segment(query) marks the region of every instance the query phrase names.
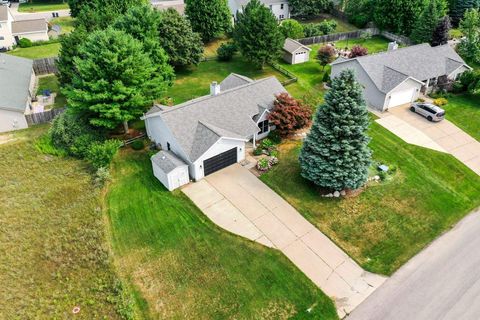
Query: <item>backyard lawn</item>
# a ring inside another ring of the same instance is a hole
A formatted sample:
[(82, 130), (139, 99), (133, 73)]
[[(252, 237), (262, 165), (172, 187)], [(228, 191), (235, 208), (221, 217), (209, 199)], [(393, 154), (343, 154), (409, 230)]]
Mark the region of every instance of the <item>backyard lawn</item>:
[(371, 185), (360, 195), (354, 198), (338, 199), (321, 198), (319, 192), (311, 183), (301, 177), (298, 158), (301, 143), (288, 141), (280, 145), (280, 163), (260, 179), (265, 182), (295, 207), (309, 220), (340, 246), (366, 269), (373, 272), (390, 275), (434, 239), (447, 230), (469, 212), (480, 205), (480, 177), (466, 167), (450, 155), (407, 144), (378, 124), (373, 123), (369, 132), (372, 138), (371, 147), (374, 153), (374, 159), (389, 166), (396, 166), (397, 170), (391, 179), (376, 185)]
[(51, 57), (57, 57), (60, 49), (60, 44), (61, 43), (57, 42), (53, 43), (23, 48), (18, 47), (15, 49), (6, 53), (16, 56), (31, 59), (37, 59)]
[(53, 25), (59, 25), (61, 28), (61, 34), (67, 34), (73, 31), (74, 29), (74, 19), (71, 17), (58, 17), (60, 18), (55, 18), (50, 21), (50, 24)]
[(50, 90), (50, 92), (55, 93), (57, 94), (55, 98), (55, 102), (53, 106), (55, 108), (61, 108), (66, 106), (66, 97), (61, 93), (59, 84), (57, 76), (53, 75), (48, 75), (50, 76), (45, 76), (39, 77), (38, 82), (37, 96), (43, 94), (44, 89), (45, 90)]
[(116, 264), (120, 272), (134, 287), (143, 318), (164, 319), (338, 319), (332, 302), (279, 252), (230, 234), (211, 223), (181, 191), (168, 192), (152, 174), (150, 161), (146, 153), (124, 150), (116, 158), (112, 166), (112, 179), (105, 198), (105, 207), (108, 214)]
[[(128, 310), (118, 305), (119, 284), (109, 260), (103, 221), (100, 208), (99, 190), (93, 186), (92, 176), (85, 164), (76, 160), (45, 155), (36, 150), (34, 141), (48, 129), (44, 125), (24, 130), (0, 135), (0, 284), (0, 319), (121, 319), (116, 310)], [(73, 316), (72, 311), (75, 306), (80, 307), (80, 313)]]
[(446, 118), (455, 124), (478, 141), (480, 141), (480, 95), (474, 95), (465, 94), (461, 95), (450, 95), (448, 98), (448, 104), (442, 107), (446, 110)]
[(34, 12), (49, 11), (64, 10), (69, 8), (68, 4), (66, 0), (30, 0), (25, 3), (20, 3), (18, 11), (21, 12)]

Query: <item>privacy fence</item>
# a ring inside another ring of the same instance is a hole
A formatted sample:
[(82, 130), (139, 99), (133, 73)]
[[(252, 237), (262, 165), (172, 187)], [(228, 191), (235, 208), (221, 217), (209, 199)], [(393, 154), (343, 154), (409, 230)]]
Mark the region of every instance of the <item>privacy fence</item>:
[(296, 40), (304, 45), (308, 45), (333, 42), (342, 40), (355, 39), (361, 38), (363, 35), (368, 34), (373, 36), (380, 35), (392, 41), (396, 41), (401, 44), (407, 45), (411, 45), (412, 43), (410, 39), (406, 37), (394, 34), (386, 31), (382, 31), (377, 28), (366, 28), (353, 31), (340, 33), (336, 33), (306, 38)]
[(47, 111), (25, 115), (26, 120), (29, 126), (31, 125), (38, 124), (46, 123), (52, 121), (55, 117), (57, 115), (64, 112), (66, 108), (60, 108), (56, 109), (52, 109)]
[(58, 70), (55, 62), (56, 62), (57, 57), (53, 57), (49, 58), (37, 59), (33, 60), (33, 67), (34, 71), (37, 76), (41, 75), (58, 73)]

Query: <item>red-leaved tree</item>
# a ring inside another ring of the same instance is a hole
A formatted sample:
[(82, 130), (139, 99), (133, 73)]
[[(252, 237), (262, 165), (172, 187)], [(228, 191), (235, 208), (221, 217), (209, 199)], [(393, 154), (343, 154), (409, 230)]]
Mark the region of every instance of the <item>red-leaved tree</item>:
[(312, 111), (309, 107), (304, 105), (301, 101), (292, 97), (287, 93), (278, 94), (274, 103), (274, 107), (268, 117), (269, 121), (276, 126), (276, 129), (281, 136), (285, 137), (290, 135), (295, 131), (305, 127), (311, 123), (312, 115)]
[(349, 57), (349, 58), (353, 58), (363, 56), (368, 55), (368, 49), (359, 45), (354, 45), (356, 46), (353, 46), (350, 52)]
[(328, 45), (324, 46), (323, 46), (318, 50), (316, 58), (322, 67), (322, 71), (325, 67), (325, 66), (334, 61), (336, 56), (335, 50), (332, 46)]

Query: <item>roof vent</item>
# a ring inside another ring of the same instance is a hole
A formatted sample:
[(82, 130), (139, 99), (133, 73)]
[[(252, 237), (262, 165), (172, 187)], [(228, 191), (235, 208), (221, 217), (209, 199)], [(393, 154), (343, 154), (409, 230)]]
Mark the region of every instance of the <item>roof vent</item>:
[(398, 49), (398, 47), (399, 47), (397, 42), (395, 41), (391, 42), (388, 45), (388, 51), (393, 51)]
[(216, 95), (220, 94), (221, 90), (220, 85), (215, 81), (211, 83), (210, 88), (210, 93), (212, 96), (216, 96)]

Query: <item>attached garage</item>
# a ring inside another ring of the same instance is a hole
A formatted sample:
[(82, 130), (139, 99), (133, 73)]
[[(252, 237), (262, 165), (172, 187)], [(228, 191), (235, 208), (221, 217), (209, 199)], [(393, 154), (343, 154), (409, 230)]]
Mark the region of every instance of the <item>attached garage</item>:
[(411, 88), (392, 92), (388, 98), (387, 104), (387, 108), (391, 108), (399, 106), (413, 102), (415, 100), (417, 91), (415, 87)]
[(154, 175), (169, 191), (171, 191), (189, 183), (189, 176), (188, 165), (172, 153), (168, 151), (160, 151), (151, 158)]
[(206, 176), (236, 163), (237, 163), (237, 154), (238, 152), (236, 147), (229, 150), (208, 159), (204, 160), (204, 176)]

